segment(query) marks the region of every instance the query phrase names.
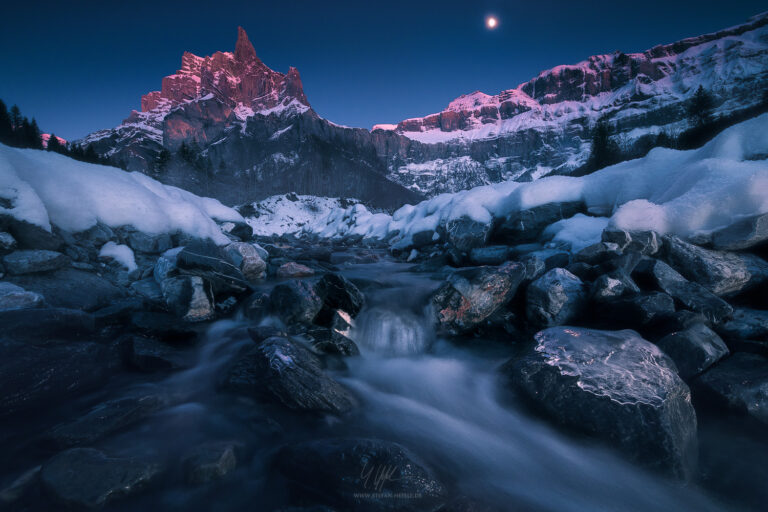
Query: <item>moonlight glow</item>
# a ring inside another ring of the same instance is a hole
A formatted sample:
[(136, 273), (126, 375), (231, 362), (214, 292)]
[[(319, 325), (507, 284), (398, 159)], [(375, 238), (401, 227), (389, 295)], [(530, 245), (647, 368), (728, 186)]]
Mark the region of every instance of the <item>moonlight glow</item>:
[(492, 30), (496, 28), (498, 24), (498, 21), (496, 17), (492, 16), (488, 16), (486, 19), (486, 24), (487, 28)]

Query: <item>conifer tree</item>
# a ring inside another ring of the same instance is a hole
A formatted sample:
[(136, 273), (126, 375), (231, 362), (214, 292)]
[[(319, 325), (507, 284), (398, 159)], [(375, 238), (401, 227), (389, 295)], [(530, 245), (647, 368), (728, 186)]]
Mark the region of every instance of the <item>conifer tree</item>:
[(688, 115), (694, 125), (699, 126), (705, 125), (711, 122), (711, 112), (714, 106), (714, 100), (710, 93), (708, 92), (700, 85), (689, 102), (687, 109)]
[(54, 133), (51, 133), (48, 140), (47, 149), (49, 151), (60, 153), (62, 153), (62, 147)]
[(621, 160), (620, 149), (617, 143), (611, 139), (609, 125), (604, 117), (598, 120), (593, 133), (591, 151), (587, 166), (592, 170), (596, 170), (611, 165)]
[(0, 143), (7, 144), (12, 143), (13, 139), (13, 126), (11, 121), (11, 117), (4, 102), (0, 101)]

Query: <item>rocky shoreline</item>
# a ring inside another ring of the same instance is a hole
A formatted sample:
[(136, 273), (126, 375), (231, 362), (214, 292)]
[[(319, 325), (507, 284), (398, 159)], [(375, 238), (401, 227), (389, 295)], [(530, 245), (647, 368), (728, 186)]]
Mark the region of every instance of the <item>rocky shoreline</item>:
[[(416, 233), (410, 246), (389, 247), (385, 242), (353, 236), (335, 240), (286, 236), (256, 239), (245, 223), (220, 223), (230, 243), (223, 245), (179, 234), (148, 235), (130, 228), (115, 229), (99, 224), (85, 232), (47, 231), (8, 216), (0, 217), (0, 352), (0, 413), (8, 439), (0, 500), (15, 510), (36, 510), (58, 505), (89, 509), (132, 503), (163, 482), (184, 482), (190, 489), (214, 486), (250, 461), (257, 450), (249, 438), (206, 441), (171, 459), (116, 449), (110, 440), (185, 401), (185, 388), (169, 394), (147, 391), (138, 385), (194, 369), (200, 343), (217, 320), (237, 318), (247, 329), (248, 341), (217, 370), (213, 392), (227, 401), (271, 445), (273, 475), (285, 488), (285, 503), (310, 507), (299, 510), (392, 510), (469, 510), (479, 510), (477, 502), (464, 500), (447, 475), (434, 471), (413, 447), (360, 435), (323, 439), (323, 427), (303, 440), (286, 426), (285, 417), (306, 425), (341, 422), (358, 411), (364, 398), (336, 377), (350, 358), (361, 357), (353, 326), (377, 281), (344, 277), (343, 268), (409, 260), (413, 272), (431, 277), (434, 287), (422, 305), (438, 336), (469, 349), (479, 340), (515, 347), (516, 355), (498, 368), (498, 388), (523, 403), (532, 414), (571, 434), (611, 447), (640, 466), (694, 486), (708, 481), (700, 466), (697, 415), (728, 414), (758, 431), (768, 422), (768, 304), (763, 293), (768, 277), (766, 215), (748, 219), (708, 237), (693, 240), (606, 228), (599, 243), (574, 253), (540, 245), (543, 228), (581, 208), (576, 204), (551, 204), (520, 212), (491, 225), (460, 218), (436, 232)], [(387, 496), (355, 497), (365, 477), (355, 473), (367, 460), (396, 472), (384, 480)], [(109, 392), (126, 384), (131, 391), (116, 398)], [(125, 248), (107, 255), (102, 249), (108, 243)], [(418, 498), (392, 502), (398, 493)]]

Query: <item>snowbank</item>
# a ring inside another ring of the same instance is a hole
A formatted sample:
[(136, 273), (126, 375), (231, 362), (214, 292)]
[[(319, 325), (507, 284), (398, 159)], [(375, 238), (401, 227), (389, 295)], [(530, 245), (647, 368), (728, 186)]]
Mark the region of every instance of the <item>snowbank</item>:
[(136, 270), (137, 266), (134, 254), (131, 248), (126, 245), (116, 244), (115, 242), (109, 241), (102, 246), (99, 253), (99, 257), (109, 258), (113, 259), (130, 271)]
[(71, 232), (83, 231), (100, 222), (112, 227), (129, 225), (149, 235), (179, 231), (201, 238), (209, 238), (218, 243), (227, 243), (228, 239), (224, 236), (215, 221), (243, 221), (241, 216), (215, 199), (200, 197), (175, 187), (165, 185), (140, 173), (130, 173), (111, 167), (80, 162), (58, 154), (37, 150), (13, 148), (0, 144), (0, 197), (6, 200), (0, 206), (0, 213), (8, 213), (17, 218), (50, 230), (52, 224)]
[(768, 212), (768, 113), (728, 128), (702, 148), (685, 152), (657, 147), (645, 157), (611, 166), (584, 177), (551, 176), (528, 183), (509, 182), (476, 188), (453, 194), (443, 194), (416, 205), (405, 205), (391, 216), (372, 215), (363, 208), (332, 212), (306, 230), (329, 237), (358, 233), (381, 239), (398, 230), (398, 243), (406, 242), (413, 234), (443, 225), (449, 220), (464, 216), (485, 223), (517, 211), (555, 202), (582, 201), (597, 219), (581, 216), (553, 226), (548, 233), (557, 241), (567, 242), (573, 248), (585, 246), (597, 236), (601, 227), (609, 224), (626, 230), (654, 230), (662, 234), (671, 233), (686, 237), (724, 227), (745, 216)]

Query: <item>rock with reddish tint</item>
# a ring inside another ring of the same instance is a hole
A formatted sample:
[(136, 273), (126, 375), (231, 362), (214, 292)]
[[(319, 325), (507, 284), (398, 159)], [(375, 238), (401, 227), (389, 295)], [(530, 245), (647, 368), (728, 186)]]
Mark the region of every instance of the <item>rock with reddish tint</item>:
[(281, 265), (276, 271), (276, 277), (283, 278), (294, 278), (309, 277), (315, 274), (314, 270), (304, 265), (294, 262), (288, 262)]
[(466, 332), (478, 327), (496, 311), (506, 305), (514, 296), (518, 287), (525, 277), (525, 268), (521, 263), (509, 262), (499, 267), (476, 267), (457, 270), (450, 275), (447, 280), (432, 296), (431, 302), (436, 322), (441, 329), (454, 333)]

